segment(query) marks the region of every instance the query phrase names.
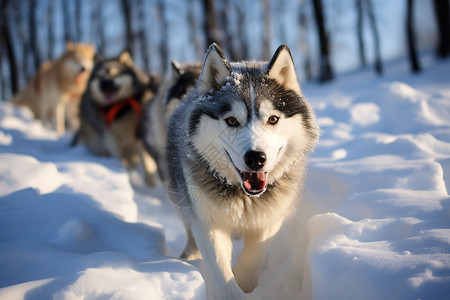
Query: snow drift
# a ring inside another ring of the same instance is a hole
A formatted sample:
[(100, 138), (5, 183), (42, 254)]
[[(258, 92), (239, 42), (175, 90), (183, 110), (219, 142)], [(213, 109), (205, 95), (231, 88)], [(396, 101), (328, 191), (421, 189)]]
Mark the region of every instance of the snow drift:
[[(313, 104), (321, 129), (321, 139), (314, 155), (310, 156), (310, 166), (303, 200), (295, 217), (288, 221), (274, 242), (258, 287), (248, 299), (442, 299), (450, 295), (450, 114), (450, 62), (437, 62), (425, 57), (424, 73), (416, 76), (409, 75), (405, 64), (399, 62), (387, 67), (385, 76), (377, 79), (369, 70), (349, 74), (326, 86), (305, 83), (303, 90)], [(161, 187), (151, 189), (143, 187), (135, 173), (129, 176), (117, 159), (91, 156), (82, 145), (70, 149), (70, 136), (58, 137), (35, 121), (29, 111), (2, 102), (0, 110), (0, 299), (205, 299), (205, 285), (200, 272), (202, 265), (201, 260), (189, 263), (177, 259), (186, 239), (183, 226)]]

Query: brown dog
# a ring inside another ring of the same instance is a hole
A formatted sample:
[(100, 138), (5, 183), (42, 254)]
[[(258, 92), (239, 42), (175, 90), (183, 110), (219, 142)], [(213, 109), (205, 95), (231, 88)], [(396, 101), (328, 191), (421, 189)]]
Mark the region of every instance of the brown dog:
[(78, 108), (81, 96), (85, 89), (93, 66), (93, 61), (95, 53), (94, 46), (87, 44), (67, 42), (66, 47), (66, 52), (56, 60), (43, 63), (33, 79), (30, 80), (25, 88), (13, 97), (12, 102), (19, 105), (28, 106), (34, 114), (36, 118), (42, 121), (45, 125), (49, 125), (55, 129), (60, 134), (65, 134), (66, 122), (70, 129), (77, 130), (79, 126), (78, 113)]

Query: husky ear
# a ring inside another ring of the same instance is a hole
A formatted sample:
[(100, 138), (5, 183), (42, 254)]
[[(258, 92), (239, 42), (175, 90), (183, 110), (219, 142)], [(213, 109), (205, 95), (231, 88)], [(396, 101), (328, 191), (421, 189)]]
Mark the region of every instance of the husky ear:
[(231, 67), (223, 52), (217, 44), (214, 43), (210, 45), (205, 56), (203, 68), (200, 75), (197, 88), (198, 88), (199, 93), (205, 93), (212, 89), (217, 89), (225, 83), (227, 77), (231, 75)]
[(268, 77), (277, 81), (277, 82), (285, 87), (298, 93), (301, 93), (300, 85), (299, 85), (293, 61), (289, 48), (285, 44), (279, 46), (273, 56), (268, 65)]
[(128, 66), (133, 65), (133, 60), (129, 51), (128, 50), (124, 50), (120, 55), (119, 58), (119, 62), (123, 64), (128, 65)]
[(171, 61), (172, 71), (172, 76), (175, 78), (177, 78), (181, 76), (181, 67), (182, 67), (180, 63), (175, 60), (173, 60)]

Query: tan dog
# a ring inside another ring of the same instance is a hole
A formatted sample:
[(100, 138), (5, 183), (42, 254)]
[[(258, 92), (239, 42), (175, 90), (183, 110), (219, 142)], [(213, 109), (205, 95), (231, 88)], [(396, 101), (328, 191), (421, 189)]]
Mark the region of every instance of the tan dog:
[(131, 55), (125, 50), (118, 58), (104, 60), (96, 63), (87, 87), (86, 91), (82, 97), (80, 117), (81, 122), (80, 126), (79, 137), (86, 145), (93, 154), (107, 156), (114, 156), (121, 159), (127, 169), (142, 164), (146, 183), (151, 186), (156, 185), (156, 164), (152, 157), (144, 150), (141, 137), (141, 126), (143, 105), (152, 99), (160, 83), (160, 78), (150, 77), (135, 66)]
[(49, 125), (55, 129), (60, 134), (64, 134), (66, 127), (66, 122), (70, 129), (77, 130), (79, 126), (78, 113), (78, 109), (81, 96), (86, 87), (89, 76), (92, 70), (95, 51), (93, 46), (88, 44), (67, 42), (66, 47), (66, 52), (56, 60), (43, 63), (33, 79), (30, 80), (25, 88), (13, 97), (12, 102), (19, 105), (28, 106), (32, 111), (37, 119), (41, 120), (45, 125)]

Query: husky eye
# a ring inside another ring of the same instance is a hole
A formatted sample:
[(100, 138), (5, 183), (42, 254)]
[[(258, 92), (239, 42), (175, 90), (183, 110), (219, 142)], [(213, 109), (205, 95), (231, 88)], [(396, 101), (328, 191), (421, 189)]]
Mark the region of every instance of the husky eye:
[(237, 122), (236, 118), (232, 117), (229, 117), (224, 120), (228, 126), (232, 127), (236, 127), (240, 125), (238, 121)]
[(268, 124), (273, 125), (277, 124), (277, 123), (279, 119), (279, 117), (277, 116), (273, 115), (269, 117), (268, 120)]

